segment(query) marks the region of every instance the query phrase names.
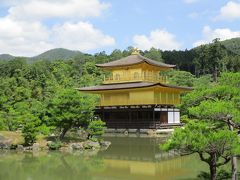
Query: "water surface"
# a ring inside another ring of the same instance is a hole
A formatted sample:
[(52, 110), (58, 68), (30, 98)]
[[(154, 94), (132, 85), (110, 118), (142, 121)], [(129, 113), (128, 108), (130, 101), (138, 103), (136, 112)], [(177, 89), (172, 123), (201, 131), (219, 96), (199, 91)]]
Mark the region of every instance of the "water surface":
[(99, 152), (98, 154), (86, 155), (76, 152), (71, 154), (67, 153), (51, 152), (41, 152), (34, 154), (32, 153), (0, 152), (0, 180), (80, 180), (129, 180), (156, 180), (195, 179), (200, 172), (208, 169), (207, 165), (199, 160), (197, 156), (193, 155), (189, 156), (179, 156), (173, 153), (175, 152), (164, 153), (159, 150), (158, 145), (162, 142), (162, 138), (124, 137), (107, 137), (104, 139), (111, 141), (112, 143), (108, 150)]

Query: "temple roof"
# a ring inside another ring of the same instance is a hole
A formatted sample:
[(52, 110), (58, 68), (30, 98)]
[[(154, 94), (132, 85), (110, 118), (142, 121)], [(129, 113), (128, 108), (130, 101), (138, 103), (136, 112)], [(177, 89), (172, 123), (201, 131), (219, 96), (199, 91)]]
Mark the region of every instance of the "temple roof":
[(93, 86), (80, 88), (77, 88), (77, 90), (84, 91), (97, 91), (114, 90), (128, 89), (139, 88), (144, 88), (148, 87), (157, 86), (163, 87), (176, 89), (178, 90), (189, 91), (194, 89), (190, 87), (184, 87), (172, 85), (159, 83), (145, 82), (135, 82), (133, 83), (128, 83), (110, 84), (105, 84), (97, 86)]
[(176, 66), (174, 65), (166, 64), (164, 63), (155, 61), (140, 55), (141, 54), (132, 54), (132, 55), (122, 58), (118, 60), (102, 64), (96, 64), (97, 67), (106, 67), (104, 68), (111, 67), (117, 67), (133, 65), (139, 64), (144, 62), (153, 66), (161, 67), (166, 68), (172, 68)]

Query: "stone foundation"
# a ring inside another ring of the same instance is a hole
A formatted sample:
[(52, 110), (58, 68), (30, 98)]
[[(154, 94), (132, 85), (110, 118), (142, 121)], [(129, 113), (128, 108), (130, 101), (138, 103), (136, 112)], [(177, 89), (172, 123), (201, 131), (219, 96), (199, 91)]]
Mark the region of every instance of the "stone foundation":
[(120, 136), (132, 136), (143, 135), (147, 135), (152, 136), (160, 134), (171, 134), (174, 130), (173, 128), (157, 129), (117, 129), (109, 128), (105, 130), (105, 135), (114, 136), (114, 134), (116, 134)]

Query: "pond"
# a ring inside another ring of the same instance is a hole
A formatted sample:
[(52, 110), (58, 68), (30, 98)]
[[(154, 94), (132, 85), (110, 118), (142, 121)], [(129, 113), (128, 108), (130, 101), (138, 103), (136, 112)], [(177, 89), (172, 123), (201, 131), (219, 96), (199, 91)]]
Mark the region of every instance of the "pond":
[(0, 179), (3, 180), (77, 180), (81, 179), (86, 180), (90, 179), (97, 180), (152, 180), (193, 179), (195, 180), (200, 171), (208, 171), (208, 167), (204, 162), (199, 161), (198, 156), (193, 155), (189, 156), (180, 156), (173, 152), (164, 153), (159, 150), (158, 145), (162, 142), (162, 138), (136, 137), (105, 137), (105, 140), (111, 140), (112, 144), (107, 151), (101, 151), (95, 155), (84, 155), (77, 152), (71, 154), (67, 153), (53, 152), (40, 152), (36, 154), (30, 153), (0, 152)]

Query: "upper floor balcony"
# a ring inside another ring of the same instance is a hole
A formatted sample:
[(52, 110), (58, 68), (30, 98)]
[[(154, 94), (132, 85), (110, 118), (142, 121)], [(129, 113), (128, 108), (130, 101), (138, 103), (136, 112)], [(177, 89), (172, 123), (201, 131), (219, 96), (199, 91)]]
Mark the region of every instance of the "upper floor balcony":
[(167, 78), (166, 76), (154, 75), (139, 74), (129, 75), (122, 76), (118, 74), (113, 75), (115, 76), (105, 77), (104, 75), (104, 79), (103, 84), (109, 84), (118, 83), (135, 82), (139, 82), (143, 81), (148, 82), (154, 82), (158, 83), (159, 82), (165, 84), (167, 84), (168, 83)]

